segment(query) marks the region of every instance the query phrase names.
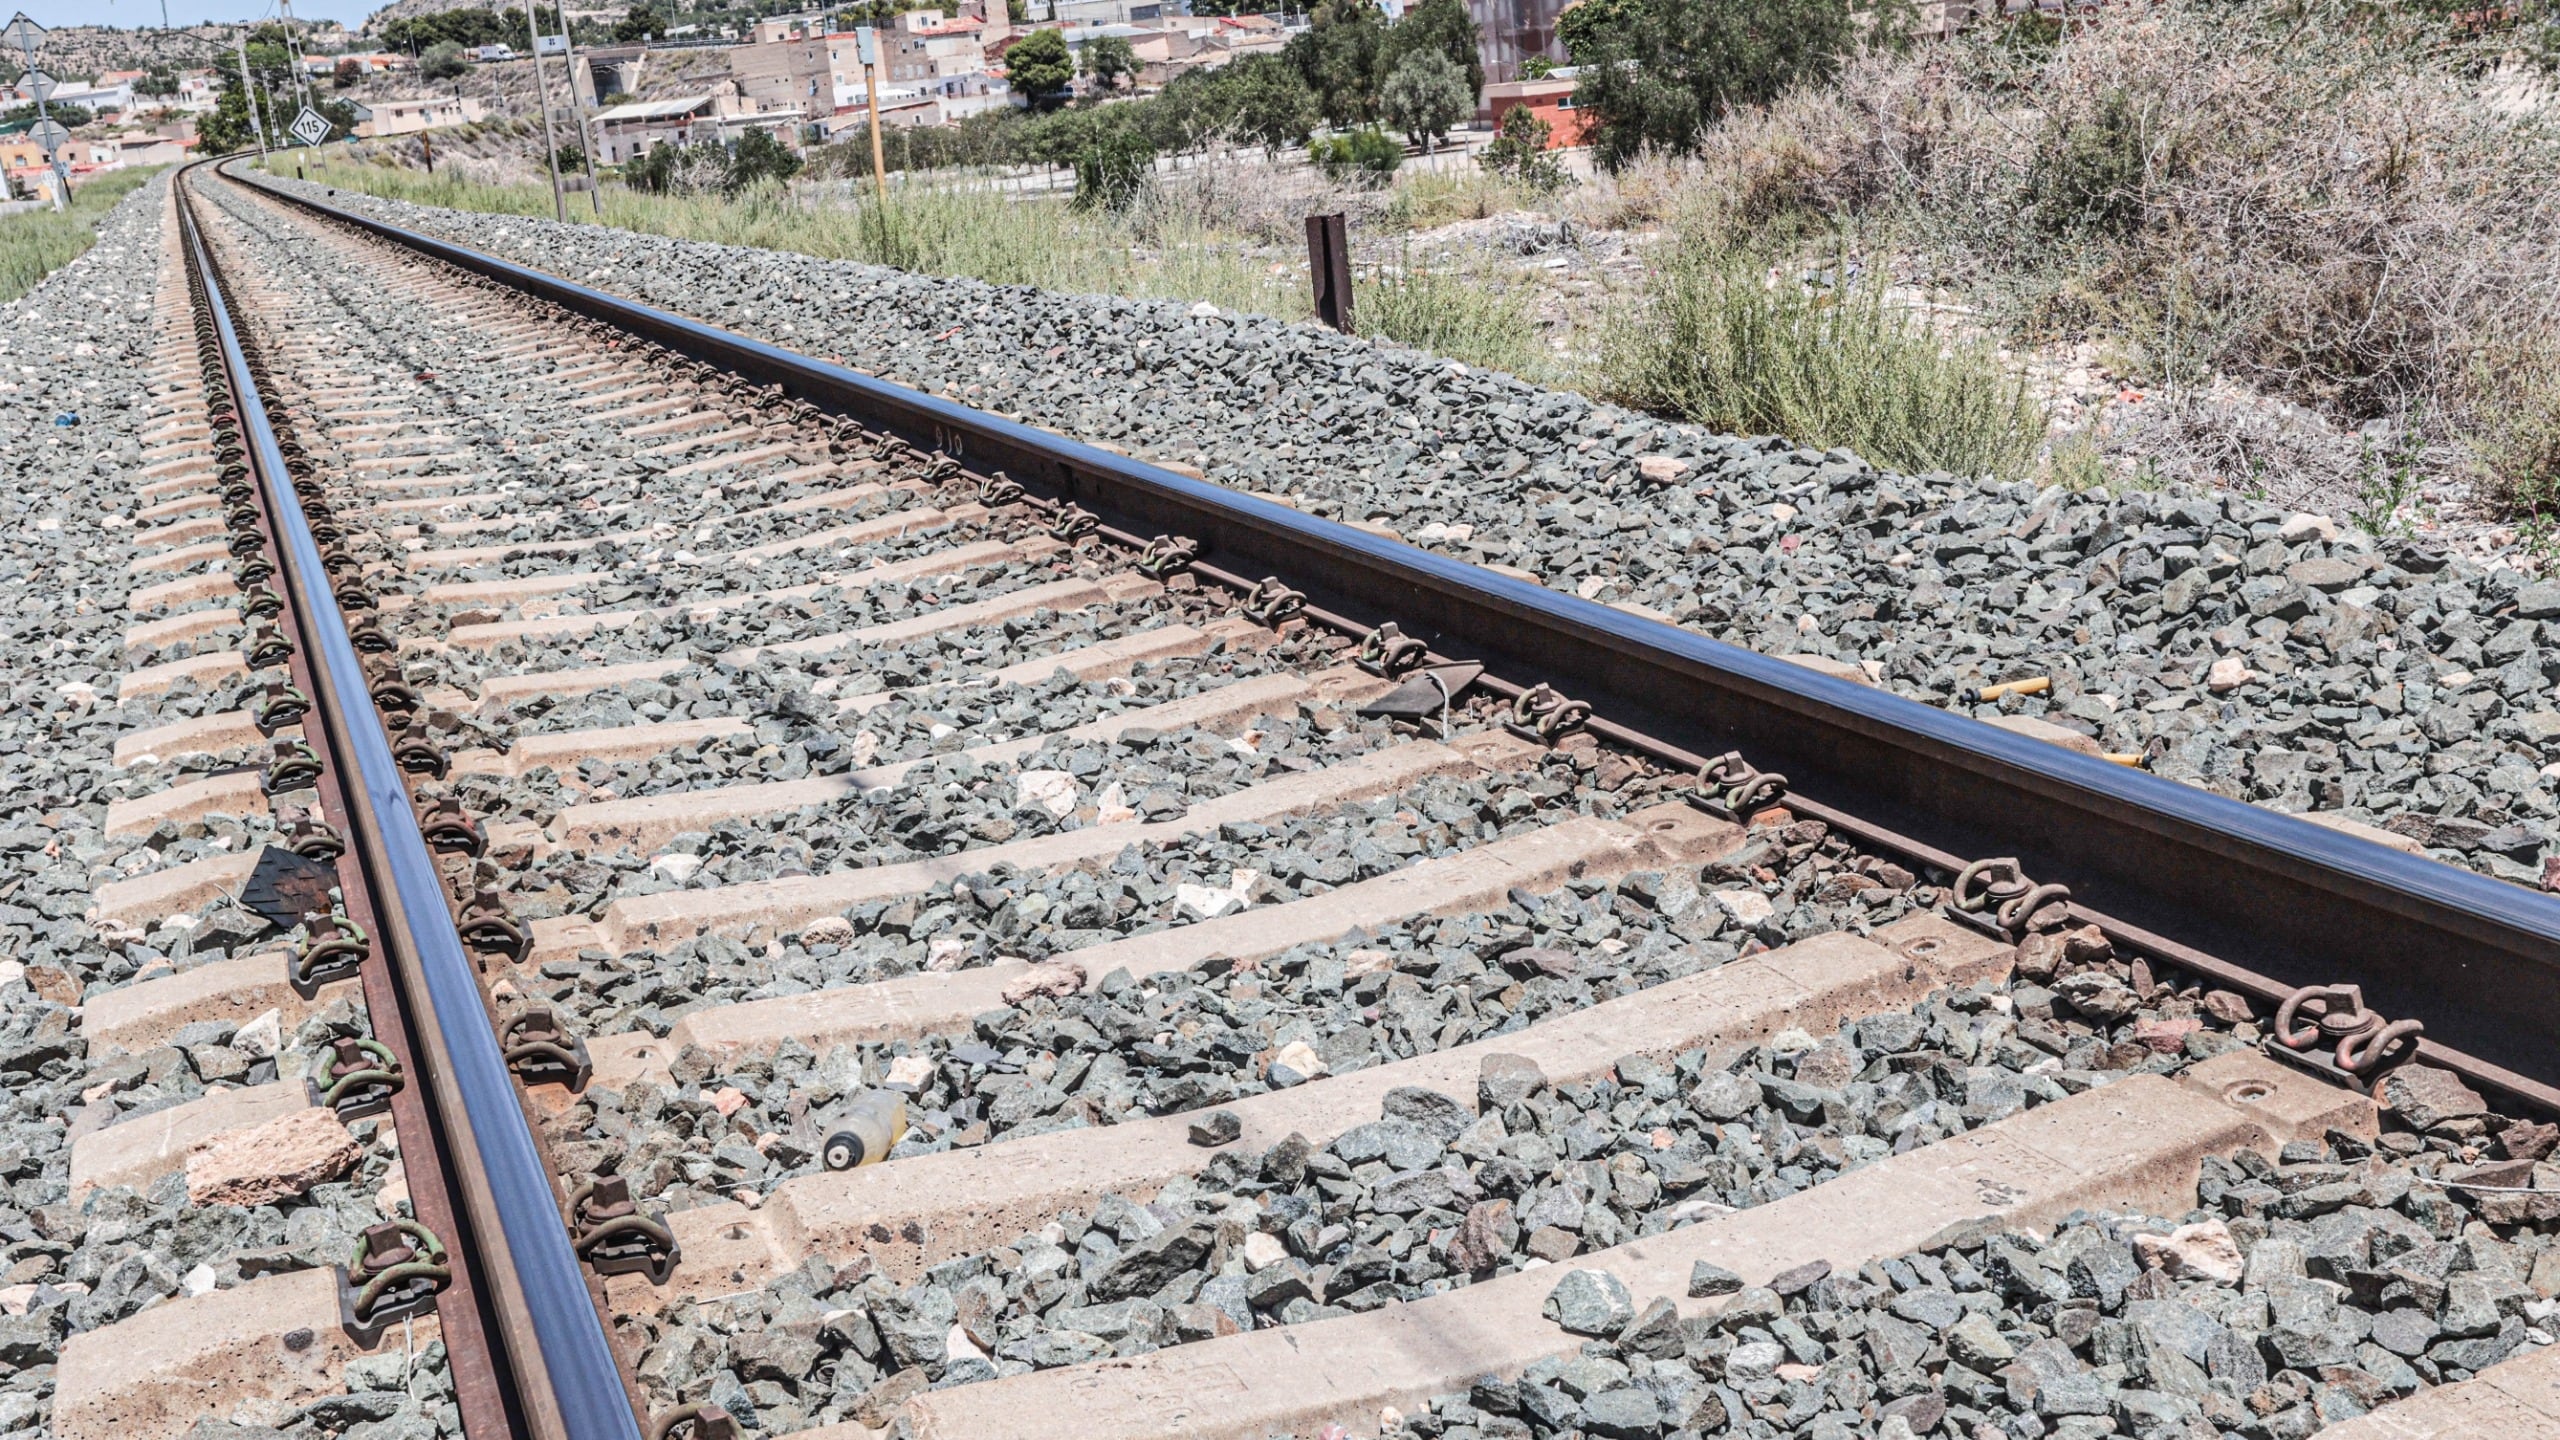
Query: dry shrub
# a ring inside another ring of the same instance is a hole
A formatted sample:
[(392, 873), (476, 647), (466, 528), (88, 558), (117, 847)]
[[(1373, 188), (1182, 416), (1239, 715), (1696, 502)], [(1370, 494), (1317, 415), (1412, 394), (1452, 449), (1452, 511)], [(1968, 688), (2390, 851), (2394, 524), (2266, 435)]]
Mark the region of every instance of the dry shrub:
[(2490, 458), (2532, 450), (2534, 427), (2508, 408), (2551, 387), (2509, 383), (2517, 367), (2548, 377), (2560, 344), (2560, 133), (2538, 108), (2514, 102), (2517, 78), (2410, 19), (2378, 9), (2169, 0), (2076, 12), (2069, 31), (2050, 44), (2027, 44), (1993, 24), (1950, 44), (1858, 56), (1834, 82), (1717, 126), (1702, 154), (1706, 196), (1690, 223), (1745, 234), (1789, 216), (1826, 226), (1889, 227), (1941, 283), (1968, 295), (2013, 333), (2034, 339), (2107, 337), (2159, 382), (2191, 383), (2216, 373), (2300, 404), (2348, 430), (2380, 418), (2463, 439)]

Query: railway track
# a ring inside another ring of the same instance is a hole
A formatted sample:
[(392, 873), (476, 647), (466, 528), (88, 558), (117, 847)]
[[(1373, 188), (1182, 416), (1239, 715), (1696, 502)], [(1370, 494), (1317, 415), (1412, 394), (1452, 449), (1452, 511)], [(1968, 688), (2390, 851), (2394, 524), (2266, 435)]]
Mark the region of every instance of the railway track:
[(931, 1435), (2560, 1435), (2550, 1076), (2552, 902), (1460, 565), (195, 169), (172, 188), (153, 423), (133, 471), (126, 662), (91, 921), (118, 959), (73, 982), (86, 1083), (120, 1064), (159, 1095), (69, 1139), (60, 1269), (98, 1269), (98, 1216), (151, 1277), (114, 1306), (25, 1297), (62, 1335), (43, 1422), (72, 1439), (186, 1432)]

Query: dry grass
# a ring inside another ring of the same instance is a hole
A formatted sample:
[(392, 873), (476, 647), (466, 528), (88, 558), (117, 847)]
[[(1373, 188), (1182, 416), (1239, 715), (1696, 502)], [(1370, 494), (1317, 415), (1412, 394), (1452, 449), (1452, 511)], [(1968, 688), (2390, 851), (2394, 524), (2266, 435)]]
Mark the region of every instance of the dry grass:
[(2425, 16), (2312, 1), (2231, 5), (2169, 0), (2080, 11), (2060, 41), (2038, 45), (1995, 26), (1952, 44), (1858, 58), (1831, 87), (1797, 94), (1717, 128), (1698, 167), (1688, 229), (1735, 235), (1845, 232), (1893, 254), (1913, 278), (1961, 293), (2011, 336), (2030, 341), (2097, 338), (2173, 392), (2218, 375), (2299, 405), (2346, 437), (2379, 420), (2431, 453), (2480, 464), (2493, 492), (2527, 510), (2560, 502), (2550, 405), (2560, 385), (2560, 129), (2509, 99), (2513, 85), (2485, 67), (2482, 54), (2425, 29)]
[[(643, 194), (610, 182), (602, 192), (604, 224), (646, 233), (886, 265), (921, 273), (968, 276), (997, 284), (1214, 304), (1224, 309), (1306, 321), (1312, 307), (1304, 257), (1303, 216), (1328, 207), (1354, 210), (1354, 225), (1386, 227), (1394, 200), (1379, 190), (1328, 186), (1304, 170), (1212, 163), (1158, 174), (1124, 215), (1078, 211), (1056, 200), (1017, 198), (992, 185), (894, 186), (884, 207), (865, 186), (836, 199), (817, 187), (755, 187), (735, 196)], [(1534, 325), (1516, 293), (1476, 266), (1436, 264), (1429, 267), (1371, 267), (1361, 278), (1354, 308), (1364, 332), (1483, 367), (1525, 372), (1542, 363)], [(401, 166), (324, 157), (307, 162), (311, 180), (385, 197), (470, 211), (548, 217), (552, 212), (548, 184), (492, 183), (450, 164), (435, 176)], [(584, 194), (569, 197), (572, 221), (594, 217)]]

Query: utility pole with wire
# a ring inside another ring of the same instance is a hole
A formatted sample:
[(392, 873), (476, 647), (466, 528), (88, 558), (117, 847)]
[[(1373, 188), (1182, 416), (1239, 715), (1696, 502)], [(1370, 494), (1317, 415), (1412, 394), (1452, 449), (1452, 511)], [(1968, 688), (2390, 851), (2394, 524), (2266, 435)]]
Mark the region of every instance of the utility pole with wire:
[(303, 108), (311, 108), (305, 57), (295, 37), (290, 9), (290, 0), (278, 0), (285, 45), (294, 80), (295, 96)]
[(244, 24), (236, 34), (237, 50), (243, 93), (263, 161), (268, 155), (266, 132), (248, 60), (246, 39), (249, 28)]
[(594, 214), (601, 219), (600, 185), (593, 162), (591, 137), (582, 98), (576, 80), (576, 55), (571, 22), (565, 10), (565, 0), (554, 0), (565, 48), (564, 55), (570, 104), (579, 135), (579, 145)]
[(543, 118), (546, 141), (546, 155), (555, 203), (555, 219), (565, 224), (565, 202), (558, 161), (558, 148), (552, 110), (543, 76), (538, 29), (538, 5), (528, 0), (526, 13), (534, 81)]
[(16, 40), (24, 56), (29, 88), (34, 95), (39, 118), (39, 127), (48, 141), (45, 150), (51, 172), (54, 209), (58, 212), (67, 208), (68, 174), (59, 154), (59, 142), (52, 137), (60, 132), (50, 119), (46, 102), (53, 82), (38, 69), (34, 42), (45, 30), (21, 11), (7, 27), (8, 34)]
[(877, 79), (878, 55), (877, 26), (857, 27), (858, 54), (864, 67), (869, 121), (869, 135), (875, 180), (875, 187), (884, 219), (887, 213), (887, 198)]

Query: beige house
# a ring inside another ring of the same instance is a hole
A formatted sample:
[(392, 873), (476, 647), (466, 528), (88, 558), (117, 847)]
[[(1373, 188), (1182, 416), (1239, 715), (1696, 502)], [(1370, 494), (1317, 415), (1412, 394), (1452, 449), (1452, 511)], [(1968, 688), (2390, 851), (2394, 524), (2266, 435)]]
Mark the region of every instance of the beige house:
[(362, 138), (384, 138), (461, 125), (484, 119), (488, 106), (476, 97), (456, 97), (448, 94), (353, 102), (359, 120), (353, 133)]
[[(767, 111), (795, 108), (806, 114), (823, 114), (862, 101), (863, 77), (855, 35), (849, 32), (831, 34), (822, 31), (760, 39), (755, 43), (731, 48), (728, 52), (729, 73), (738, 93), (754, 106)], [(756, 27), (760, 37), (780, 22), (766, 21)]]

